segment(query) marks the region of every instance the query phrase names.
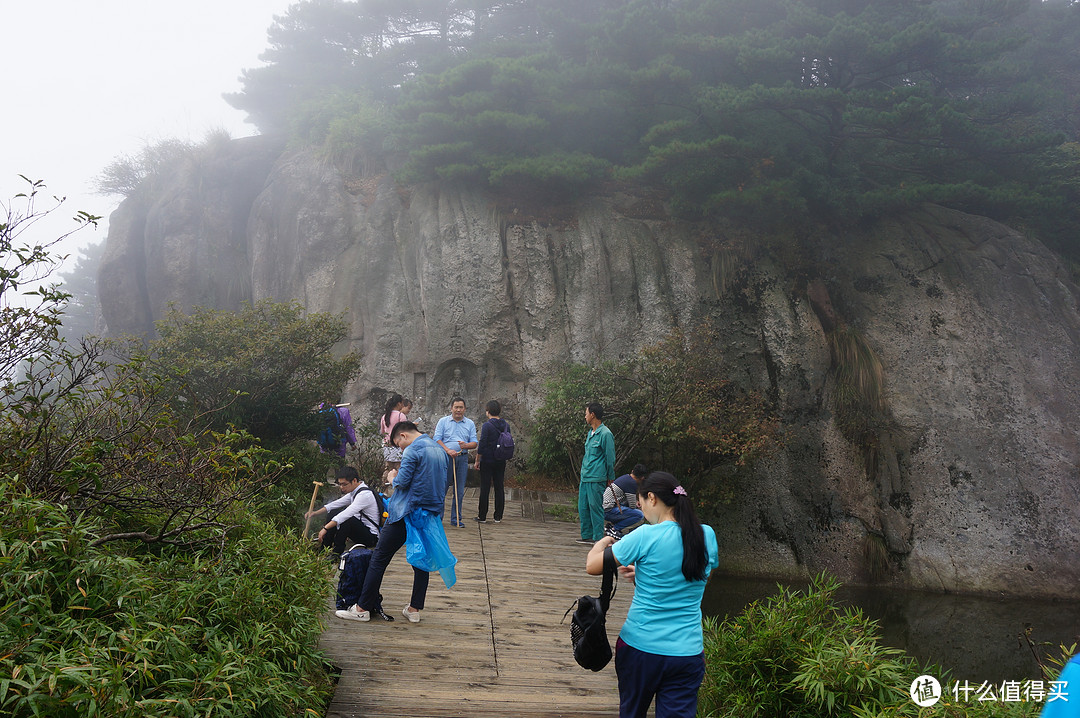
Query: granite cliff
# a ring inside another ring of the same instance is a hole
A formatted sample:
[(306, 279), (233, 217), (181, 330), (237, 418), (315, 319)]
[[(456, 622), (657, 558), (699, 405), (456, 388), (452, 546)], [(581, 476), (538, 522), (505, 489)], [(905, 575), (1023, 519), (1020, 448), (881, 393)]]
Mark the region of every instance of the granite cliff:
[[(762, 252), (732, 251), (742, 234), (671, 220), (656, 200), (615, 191), (560, 214), (496, 205), (488, 196), (449, 188), (400, 188), (389, 176), (349, 177), (307, 153), (286, 152), (264, 137), (233, 142), (228, 152), (169, 176), (154, 193), (129, 197), (113, 215), (98, 290), (111, 332), (147, 333), (169, 303), (233, 308), (246, 299), (298, 300), (312, 311), (345, 312), (351, 327), (350, 345), (365, 355), (365, 370), (343, 398), (373, 408), (392, 389), (417, 398), (422, 416), (432, 416), (448, 393), (462, 391), (474, 406), (492, 396), (504, 400), (510, 417), (526, 416), (541, 401), (540, 384), (562, 363), (628, 353), (674, 326), (691, 328), (707, 315), (724, 331), (725, 347), (717, 367), (772, 398), (782, 418), (783, 445), (737, 476), (737, 501), (718, 510), (724, 570), (800, 577), (826, 568), (845, 580), (941, 590), (1073, 597), (1080, 578), (1080, 440), (1080, 293), (1051, 251), (999, 223), (932, 206), (823, 243), (813, 281), (794, 276)], [(857, 329), (882, 362), (890, 424), (873, 456), (852, 445), (835, 426), (829, 333), (838, 321)]]

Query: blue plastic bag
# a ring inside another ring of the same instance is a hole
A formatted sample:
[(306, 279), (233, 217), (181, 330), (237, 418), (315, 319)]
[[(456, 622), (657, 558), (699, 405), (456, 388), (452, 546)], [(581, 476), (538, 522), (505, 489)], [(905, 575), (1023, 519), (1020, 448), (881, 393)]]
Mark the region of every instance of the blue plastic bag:
[(456, 583), (456, 573), (454, 569), (458, 559), (451, 552), (439, 515), (418, 507), (405, 516), (407, 532), (406, 545), (406, 561), (414, 567), (429, 572), (438, 571), (448, 589)]

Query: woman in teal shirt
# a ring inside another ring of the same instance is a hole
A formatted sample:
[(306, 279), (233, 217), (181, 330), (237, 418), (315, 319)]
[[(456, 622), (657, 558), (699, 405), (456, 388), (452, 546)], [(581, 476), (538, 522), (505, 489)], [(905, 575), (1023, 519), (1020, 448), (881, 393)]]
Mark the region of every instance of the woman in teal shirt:
[(587, 558), (586, 572), (595, 575), (602, 574), (604, 549), (610, 545), (621, 574), (635, 583), (634, 597), (616, 645), (615, 660), (620, 696), (620, 718), (644, 717), (655, 696), (657, 718), (692, 717), (696, 715), (698, 690), (705, 674), (701, 604), (708, 574), (718, 565), (718, 546), (713, 528), (700, 523), (685, 490), (670, 473), (656, 471), (648, 475), (638, 486), (638, 505), (650, 525), (639, 528), (618, 542), (607, 535), (594, 545)]

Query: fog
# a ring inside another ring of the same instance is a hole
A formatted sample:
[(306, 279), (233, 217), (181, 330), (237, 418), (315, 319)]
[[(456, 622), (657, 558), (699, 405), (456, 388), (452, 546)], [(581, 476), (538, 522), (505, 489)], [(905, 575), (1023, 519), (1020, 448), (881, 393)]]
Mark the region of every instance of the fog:
[[(266, 29), (290, 4), (289, 0), (189, 0), (185, 2), (146, 2), (142, 0), (103, 0), (91, 3), (74, 0), (42, 0), (4, 3), (4, 42), (0, 44), (0, 67), (4, 68), (5, 111), (0, 116), (3, 153), (0, 159), (0, 199), (6, 204), (14, 194), (28, 189), (18, 174), (47, 183), (47, 194), (68, 197), (61, 210), (23, 236), (26, 241), (45, 242), (72, 228), (71, 218), (78, 209), (107, 217), (120, 199), (94, 193), (93, 178), (118, 155), (137, 153), (145, 144), (168, 138), (199, 140), (210, 130), (223, 127), (235, 137), (254, 134), (253, 126), (243, 123), (243, 114), (229, 106), (220, 95), (238, 90), (241, 69), (259, 65), (258, 55), (266, 48)], [(98, 228), (78, 232), (64, 247), (64, 251), (105, 238), (106, 220)], [(42, 200), (39, 210), (53, 204)]]

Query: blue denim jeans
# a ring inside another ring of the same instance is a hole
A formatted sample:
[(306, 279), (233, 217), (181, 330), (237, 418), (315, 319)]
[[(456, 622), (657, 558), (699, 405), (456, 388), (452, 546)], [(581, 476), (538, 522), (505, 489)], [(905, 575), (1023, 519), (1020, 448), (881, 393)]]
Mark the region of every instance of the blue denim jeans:
[[(368, 567), (358, 604), (362, 609), (370, 610), (381, 603), (381, 584), (386, 568), (396, 552), (404, 546), (407, 536), (406, 521), (402, 519), (393, 523), (386, 524), (382, 530)], [(413, 567), (414, 574), (410, 605), (417, 610), (423, 610), (429, 581), (429, 573)]]
[(643, 515), (641, 511), (625, 507), (617, 508), (604, 511), (605, 521), (612, 523), (615, 528), (620, 531), (643, 520)]

